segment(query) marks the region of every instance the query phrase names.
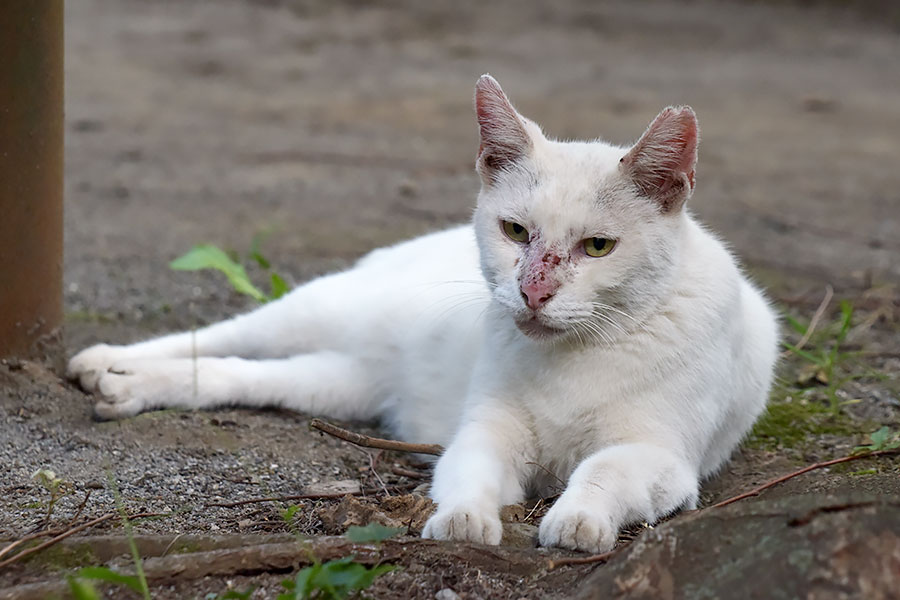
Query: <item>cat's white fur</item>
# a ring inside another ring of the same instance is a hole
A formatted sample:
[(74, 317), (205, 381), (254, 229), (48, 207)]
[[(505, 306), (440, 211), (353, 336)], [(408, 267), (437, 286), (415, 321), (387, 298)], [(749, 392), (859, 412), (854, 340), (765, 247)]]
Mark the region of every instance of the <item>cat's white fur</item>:
[[(482, 143), (478, 164), (483, 184), (472, 226), (458, 227), (372, 252), (347, 271), (316, 279), (251, 313), (190, 333), (182, 333), (128, 346), (99, 345), (80, 352), (69, 363), (69, 374), (99, 395), (95, 410), (100, 417), (114, 419), (165, 406), (193, 409), (225, 405), (276, 406), (342, 419), (382, 419), (400, 439), (449, 445), (436, 465), (432, 494), (439, 507), (424, 529), (425, 537), (500, 543), (500, 506), (566, 487), (540, 525), (540, 543), (590, 551), (611, 549), (621, 526), (634, 521), (651, 521), (697, 502), (699, 482), (721, 466), (764, 408), (776, 357), (776, 323), (764, 298), (741, 274), (729, 252), (682, 208), (693, 189), (697, 138), (696, 121), (690, 109), (666, 109), (631, 150), (599, 142), (554, 142), (514, 110), (493, 78), (480, 79), (476, 96)], [(594, 236), (619, 240), (610, 255), (598, 258), (584, 255), (582, 241)], [(501, 221), (520, 223), (532, 234), (528, 243), (515, 242), (504, 234)], [(527, 307), (526, 285), (548, 293), (538, 310)]]

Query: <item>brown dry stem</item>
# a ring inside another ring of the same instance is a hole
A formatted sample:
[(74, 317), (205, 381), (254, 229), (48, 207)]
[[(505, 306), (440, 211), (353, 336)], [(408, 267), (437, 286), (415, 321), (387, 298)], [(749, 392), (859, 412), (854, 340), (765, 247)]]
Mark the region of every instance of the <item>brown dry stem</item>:
[(444, 450), (443, 446), (436, 444), (417, 444), (372, 437), (342, 428), (317, 418), (313, 418), (310, 422), (310, 427), (351, 443), (363, 447), (397, 451), (402, 452), (435, 455), (441, 455)]

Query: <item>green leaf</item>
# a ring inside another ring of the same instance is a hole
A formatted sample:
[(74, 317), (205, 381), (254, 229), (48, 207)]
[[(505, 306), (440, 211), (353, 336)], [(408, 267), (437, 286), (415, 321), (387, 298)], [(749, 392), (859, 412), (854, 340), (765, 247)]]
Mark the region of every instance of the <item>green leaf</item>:
[(85, 580), (70, 576), (67, 578), (70, 592), (75, 600), (101, 600), (101, 596), (90, 582)]
[(271, 289), (270, 300), (274, 300), (281, 297), (289, 291), (289, 287), (285, 280), (279, 275), (273, 272), (270, 276), (271, 280)]
[(398, 535), (404, 531), (404, 528), (387, 527), (378, 523), (371, 523), (365, 526), (350, 526), (344, 536), (351, 541), (359, 543), (380, 542)]
[(282, 512), (282, 517), (285, 522), (289, 523), (292, 521), (295, 514), (300, 509), (300, 505), (291, 505)]
[(322, 568), (322, 564), (314, 564), (299, 571), (295, 577), (293, 590), (294, 594), (293, 598), (300, 600), (310, 597), (313, 592), (317, 589), (315, 582), (316, 577), (320, 574)]
[(333, 598), (344, 598), (354, 589), (363, 589), (356, 586), (365, 575), (367, 568), (359, 563), (345, 562), (341, 561), (331, 561), (322, 565), (322, 569), (313, 580), (314, 585), (320, 589), (326, 590)]
[(315, 564), (298, 571), (293, 580), (285, 580), (280, 584), (288, 591), (277, 596), (277, 600), (306, 600), (313, 597), (340, 600), (346, 598), (355, 591), (365, 589), (371, 585), (375, 578), (396, 568), (392, 565), (380, 565), (370, 569), (355, 561), (355, 555), (346, 557), (321, 564)]
[(364, 571), (358, 577), (354, 585), (354, 589), (359, 590), (365, 589), (372, 585), (375, 579), (380, 576), (396, 569), (394, 565), (383, 564)]
[(888, 426), (883, 426), (878, 430), (870, 434), (870, 438), (873, 446), (880, 448), (884, 446), (886, 442), (888, 442), (891, 436), (891, 432)]
[(880, 429), (868, 435), (872, 443), (864, 446), (858, 446), (853, 449), (853, 454), (864, 452), (874, 452), (888, 450), (892, 450), (900, 448), (900, 434), (894, 432), (887, 426), (882, 426)]
[(141, 583), (138, 577), (119, 573), (107, 567), (86, 567), (79, 569), (76, 573), (76, 577), (87, 579), (107, 582), (126, 586), (139, 593), (144, 592)]
[(296, 587), (295, 581), (290, 579), (286, 579), (281, 581), (281, 583), (282, 587), (289, 591), (293, 591)]
[(275, 600), (294, 600), (296, 596), (294, 592), (296, 588), (295, 580), (290, 579), (286, 579), (281, 581), (281, 586), (287, 591), (278, 595)]
[(235, 261), (219, 248), (209, 244), (201, 244), (194, 247), (184, 255), (172, 261), (169, 266), (174, 270), (184, 270), (188, 271), (208, 269), (218, 270), (224, 274), (236, 291), (252, 297), (259, 302), (265, 302), (267, 298), (264, 293), (254, 286), (248, 277), (244, 267)]

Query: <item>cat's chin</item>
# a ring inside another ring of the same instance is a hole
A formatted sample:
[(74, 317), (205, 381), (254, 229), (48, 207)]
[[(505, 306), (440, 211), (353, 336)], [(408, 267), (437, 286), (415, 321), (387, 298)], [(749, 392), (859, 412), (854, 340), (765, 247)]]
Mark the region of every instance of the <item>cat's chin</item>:
[(535, 314), (529, 318), (523, 319), (517, 319), (515, 322), (520, 331), (528, 337), (537, 340), (549, 340), (558, 338), (567, 332), (563, 329), (553, 327), (542, 322)]

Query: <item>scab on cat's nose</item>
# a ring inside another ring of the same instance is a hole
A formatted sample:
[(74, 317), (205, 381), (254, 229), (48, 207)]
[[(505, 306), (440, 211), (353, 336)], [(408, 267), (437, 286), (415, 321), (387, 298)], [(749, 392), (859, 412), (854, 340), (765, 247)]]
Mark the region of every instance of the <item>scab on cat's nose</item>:
[(546, 252), (542, 258), (542, 262), (554, 265), (559, 265), (562, 260), (560, 256), (551, 252)]

